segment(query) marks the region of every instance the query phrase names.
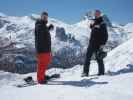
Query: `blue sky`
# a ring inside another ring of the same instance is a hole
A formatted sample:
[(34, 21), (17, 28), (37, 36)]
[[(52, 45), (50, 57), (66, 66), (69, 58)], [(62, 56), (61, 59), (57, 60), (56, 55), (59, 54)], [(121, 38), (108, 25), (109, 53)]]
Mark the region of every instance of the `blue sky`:
[(86, 11), (94, 9), (100, 9), (109, 16), (110, 19), (117, 22), (122, 23), (124, 23), (133, 22), (133, 0), (1, 0), (0, 3), (0, 12), (4, 13), (8, 15), (13, 15), (18, 16), (29, 15), (33, 13), (35, 13), (39, 14), (46, 9), (49, 13), (49, 16), (52, 17), (59, 19), (68, 23), (75, 23), (79, 21)]

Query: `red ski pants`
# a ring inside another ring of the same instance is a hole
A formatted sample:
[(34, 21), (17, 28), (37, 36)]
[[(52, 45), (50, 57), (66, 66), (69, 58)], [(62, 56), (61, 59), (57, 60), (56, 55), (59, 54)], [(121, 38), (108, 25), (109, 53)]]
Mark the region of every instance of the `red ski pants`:
[(41, 53), (37, 55), (37, 61), (38, 59), (37, 64), (37, 80), (39, 83), (45, 80), (45, 76), (46, 72), (47, 69), (49, 64), (50, 64), (51, 60), (51, 53)]

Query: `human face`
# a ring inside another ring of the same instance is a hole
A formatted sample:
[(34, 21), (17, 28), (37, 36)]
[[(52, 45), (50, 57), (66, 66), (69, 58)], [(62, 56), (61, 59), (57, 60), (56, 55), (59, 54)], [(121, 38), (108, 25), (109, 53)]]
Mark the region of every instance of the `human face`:
[(46, 15), (42, 15), (41, 18), (43, 21), (48, 21), (48, 16)]
[(95, 17), (97, 18), (101, 16), (101, 12), (97, 11), (95, 13)]

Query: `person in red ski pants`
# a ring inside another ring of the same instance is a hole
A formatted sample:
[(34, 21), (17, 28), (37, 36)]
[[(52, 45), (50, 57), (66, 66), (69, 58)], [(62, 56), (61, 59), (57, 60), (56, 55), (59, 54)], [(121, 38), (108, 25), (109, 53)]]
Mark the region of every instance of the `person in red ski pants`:
[(51, 53), (41, 53), (37, 55), (38, 62), (37, 67), (37, 77), (38, 83), (44, 83), (45, 81), (46, 70), (47, 70), (49, 63), (50, 65), (51, 59)]
[(52, 56), (51, 55), (51, 36), (49, 31), (54, 28), (52, 24), (51, 23), (48, 27), (47, 25), (48, 21), (48, 14), (47, 12), (43, 12), (41, 15), (41, 19), (38, 19), (35, 24), (35, 46), (37, 54), (37, 79), (38, 83), (43, 84), (47, 83), (46, 82), (46, 78), (45, 80), (46, 75), (46, 71), (48, 67), (49, 63), (50, 64)]

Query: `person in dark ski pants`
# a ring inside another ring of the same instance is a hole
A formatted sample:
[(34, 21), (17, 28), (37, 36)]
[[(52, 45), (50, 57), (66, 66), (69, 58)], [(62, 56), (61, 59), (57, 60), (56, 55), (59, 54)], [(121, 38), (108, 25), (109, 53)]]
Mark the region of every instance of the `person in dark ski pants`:
[[(106, 24), (105, 24), (103, 19), (101, 15), (101, 11), (97, 10), (95, 12), (95, 16), (94, 23), (90, 25), (91, 30), (91, 34), (88, 48), (87, 49), (86, 59), (85, 62), (83, 70), (82, 77), (87, 76), (89, 75), (89, 71), (91, 58), (93, 54), (98, 52), (106, 43), (108, 39), (108, 34)], [(104, 75), (105, 71), (103, 59), (104, 58), (100, 59), (96, 56), (96, 58), (98, 65), (98, 71), (99, 71), (98, 75)]]
[(51, 36), (49, 31), (52, 29), (53, 29), (53, 25), (52, 24), (49, 26), (47, 26), (48, 20), (48, 14), (47, 12), (43, 12), (41, 15), (41, 19), (38, 19), (35, 24), (35, 46), (37, 54), (37, 79), (38, 83), (43, 84), (47, 83), (46, 82), (45, 78), (46, 76), (45, 74), (49, 64), (50, 64), (51, 60)]

